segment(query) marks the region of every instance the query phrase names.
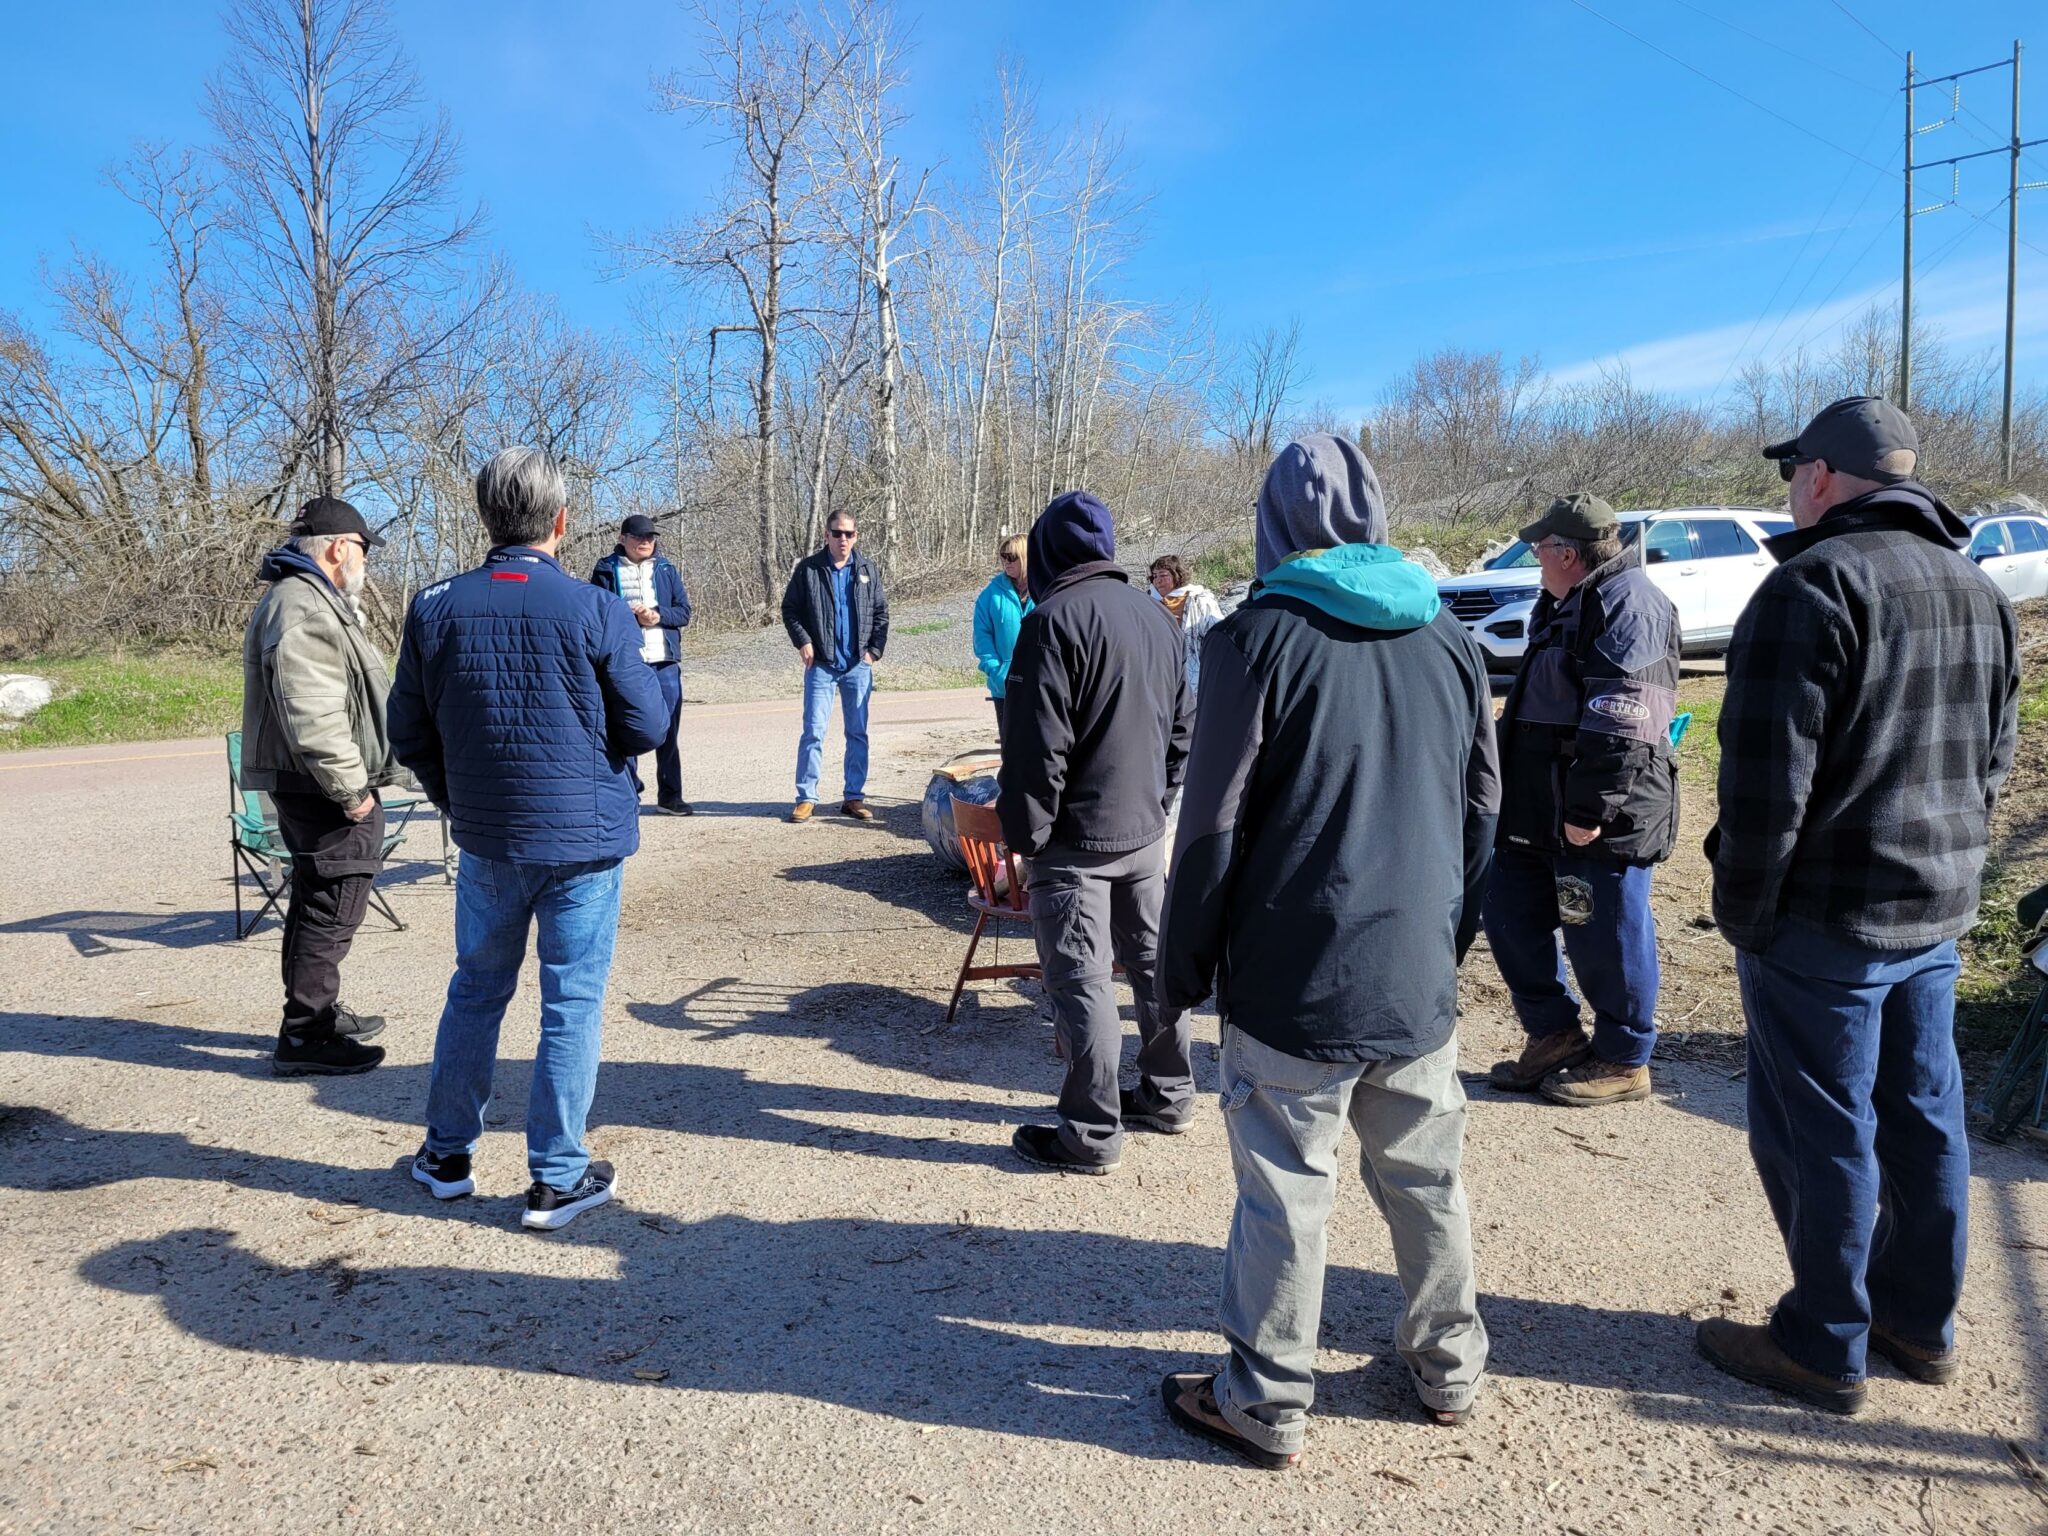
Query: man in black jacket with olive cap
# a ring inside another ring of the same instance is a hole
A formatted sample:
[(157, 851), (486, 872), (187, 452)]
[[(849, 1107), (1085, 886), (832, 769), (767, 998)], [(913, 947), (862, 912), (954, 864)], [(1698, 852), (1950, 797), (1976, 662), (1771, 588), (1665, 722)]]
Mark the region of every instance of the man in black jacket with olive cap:
[(1173, 1420), (1267, 1469), (1290, 1465), (1302, 1450), (1323, 1296), (1326, 1223), (1338, 1190), (1337, 1149), (1347, 1122), (1359, 1137), (1362, 1178), (1387, 1221), (1405, 1305), (1394, 1339), (1426, 1417), (1455, 1425), (1472, 1407), (1489, 1349), (1477, 1308), (1469, 1219), (1460, 1174), (1466, 1104), (1457, 1070), (1457, 966), (1475, 936), (1497, 802), (1490, 688), (1480, 647), (1440, 604), (1433, 578), (1386, 543), (1387, 517), (1375, 471), (1353, 442), (1316, 433), (1288, 446), (1271, 465), (1258, 501), (1257, 584), (1247, 602), (1206, 636), (1201, 662), (1201, 704), (1176, 843), (1160, 966), (1164, 1005), (1189, 1009), (1213, 992), (1223, 1021), (1220, 1085), (1238, 1195), (1225, 1254), (1221, 1324), (1231, 1356), (1223, 1372), (1177, 1372), (1161, 1384)]
[[(1046, 507), (1029, 534), (1028, 571), (1034, 609), (1023, 621), (1008, 673), (999, 812), (1007, 844), (1028, 860), (1028, 894), (1034, 934), (1067, 1070), (1059, 1101), (1060, 1125), (1019, 1127), (1012, 1144), (1032, 1164), (1085, 1174), (1106, 1174), (1118, 1165), (1124, 1125), (1168, 1133), (1186, 1129), (1194, 1091), (1187, 1021), (1158, 1007), (1155, 973), (1168, 801), (1180, 783), (1193, 721), (1179, 626), (1161, 605), (1133, 587), (1115, 559), (1114, 532), (1108, 507), (1086, 491), (1063, 494)], [(1140, 1037), (1138, 1088), (1119, 1094), (1121, 1031), (1112, 976), (1112, 961), (1122, 963), (1133, 990)]]

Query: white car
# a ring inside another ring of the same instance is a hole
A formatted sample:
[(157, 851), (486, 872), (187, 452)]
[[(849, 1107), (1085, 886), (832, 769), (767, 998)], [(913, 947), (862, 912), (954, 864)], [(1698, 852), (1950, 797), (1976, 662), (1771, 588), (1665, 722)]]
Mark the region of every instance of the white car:
[(2013, 602), (2048, 596), (2048, 520), (2025, 513), (1988, 514), (1970, 519), (1973, 536), (1966, 552)]
[[(1760, 546), (1767, 539), (1793, 530), (1793, 520), (1785, 510), (1723, 507), (1693, 507), (1620, 513), (1623, 544), (1643, 543), (1650, 579), (1672, 599), (1680, 617), (1683, 649), (1688, 655), (1725, 650), (1740, 612), (1775, 562)], [(1541, 588), (1536, 556), (1528, 544), (1519, 539), (1490, 561), (1486, 570), (1438, 581), (1439, 598), (1477, 639), (1487, 655), (1491, 672), (1517, 671), (1526, 650), (1528, 624)]]

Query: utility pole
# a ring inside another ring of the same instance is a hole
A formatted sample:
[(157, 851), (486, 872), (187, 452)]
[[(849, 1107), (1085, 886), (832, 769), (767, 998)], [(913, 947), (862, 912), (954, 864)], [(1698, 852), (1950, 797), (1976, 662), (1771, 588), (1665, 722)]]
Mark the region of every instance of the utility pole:
[(2016, 39), (2013, 45), (2011, 91), (2012, 114), (2008, 211), (2008, 259), (2002, 415), (2001, 420), (2002, 482), (2009, 487), (2012, 481), (2014, 464), (2013, 421), (2019, 207), (2021, 134), (2020, 115), (2021, 43)]
[(1898, 378), (1899, 406), (1902, 411), (1911, 411), (1911, 349), (1914, 192), (1914, 140), (1916, 132), (1914, 108), (1914, 54), (1909, 50), (1906, 55), (1904, 177), (1904, 216), (1901, 325)]

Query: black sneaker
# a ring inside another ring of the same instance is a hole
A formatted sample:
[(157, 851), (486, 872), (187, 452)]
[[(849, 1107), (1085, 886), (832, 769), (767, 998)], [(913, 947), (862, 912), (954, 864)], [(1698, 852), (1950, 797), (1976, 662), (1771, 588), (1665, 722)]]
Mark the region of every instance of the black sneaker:
[(337, 1035), (365, 1042), (384, 1030), (387, 1020), (382, 1016), (358, 1014), (344, 1005), (336, 1003), (333, 1029)]
[(384, 1048), (365, 1045), (356, 1040), (335, 1034), (296, 1035), (281, 1031), (273, 1055), (273, 1073), (280, 1076), (321, 1075), (349, 1075), (368, 1072), (385, 1059)]
[(1169, 1114), (1155, 1107), (1137, 1089), (1120, 1090), (1120, 1117), (1125, 1129), (1148, 1131), (1166, 1135), (1181, 1135), (1190, 1129), (1194, 1118), (1190, 1109), (1176, 1114)]
[(475, 1187), (471, 1171), (471, 1160), (469, 1154), (451, 1154), (437, 1158), (423, 1147), (411, 1162), (410, 1169), (411, 1177), (426, 1186), (437, 1200), (447, 1200), (472, 1194)]
[(1083, 1161), (1070, 1152), (1061, 1141), (1056, 1127), (1033, 1125), (1020, 1126), (1013, 1136), (1013, 1148), (1022, 1159), (1035, 1165), (1083, 1175), (1096, 1176), (1107, 1175), (1119, 1165), (1120, 1158), (1104, 1162)]
[(694, 809), (689, 803), (682, 801), (660, 802), (656, 808), (658, 814), (673, 816), (689, 817), (694, 815)]
[(551, 1231), (565, 1227), (584, 1211), (606, 1203), (614, 1197), (615, 1175), (611, 1163), (592, 1161), (575, 1187), (565, 1191), (536, 1180), (529, 1189), (522, 1223), (527, 1229)]

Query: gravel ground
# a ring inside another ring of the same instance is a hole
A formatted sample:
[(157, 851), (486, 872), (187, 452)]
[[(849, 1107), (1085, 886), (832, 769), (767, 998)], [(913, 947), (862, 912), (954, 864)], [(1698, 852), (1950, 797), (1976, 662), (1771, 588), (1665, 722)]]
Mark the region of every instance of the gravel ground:
[[(959, 888), (917, 838), (914, 803), (931, 764), (981, 737), (987, 706), (967, 692), (883, 696), (874, 733), (879, 824), (782, 825), (796, 725), (792, 702), (690, 709), (684, 750), (695, 821), (650, 820), (628, 879), (591, 1143), (620, 1166), (621, 1199), (552, 1238), (519, 1231), (522, 1105), (537, 1013), (530, 975), (511, 1009), (475, 1199), (438, 1206), (406, 1178), (450, 948), (451, 895), (432, 861), (403, 865), (387, 884), (406, 931), (369, 922), (345, 973), (351, 1002), (391, 1018), (382, 1070), (323, 1083), (272, 1079), (263, 1058), (274, 1022), (277, 927), (231, 939), (217, 742), (19, 755), (0, 774), (0, 1346), (7, 1362), (0, 1532), (1073, 1531), (2020, 1532), (2048, 1526), (2048, 1505), (2018, 1458), (2042, 1458), (2048, 1161), (2023, 1150), (1979, 1147), (1962, 1380), (1937, 1392), (1878, 1367), (1867, 1414), (1850, 1422), (1802, 1410), (1717, 1375), (1692, 1354), (1692, 1319), (1723, 1312), (1761, 1320), (1786, 1273), (1744, 1146), (1738, 1068), (1713, 1055), (1658, 1062), (1654, 1100), (1595, 1114), (1491, 1095), (1475, 1079), (1517, 1040), (1479, 953), (1462, 1033), (1473, 1102), (1467, 1168), (1493, 1365), (1477, 1417), (1455, 1432), (1421, 1424), (1390, 1344), (1397, 1296), (1384, 1229), (1355, 1178), (1337, 1200), (1317, 1411), (1301, 1470), (1256, 1474), (1166, 1425), (1155, 1398), (1161, 1372), (1218, 1356), (1213, 1313), (1232, 1193), (1222, 1127), (1211, 1109), (1184, 1138), (1135, 1138), (1116, 1177), (1090, 1180), (1026, 1171), (1006, 1150), (1012, 1126), (1045, 1117), (1058, 1071), (1030, 989), (984, 986), (949, 1032), (937, 1028), (965, 935)], [(1216, 1020), (1196, 1020), (1198, 1072), (1214, 1088)], [(1695, 897), (1674, 879), (1664, 938), (1676, 946)]]

